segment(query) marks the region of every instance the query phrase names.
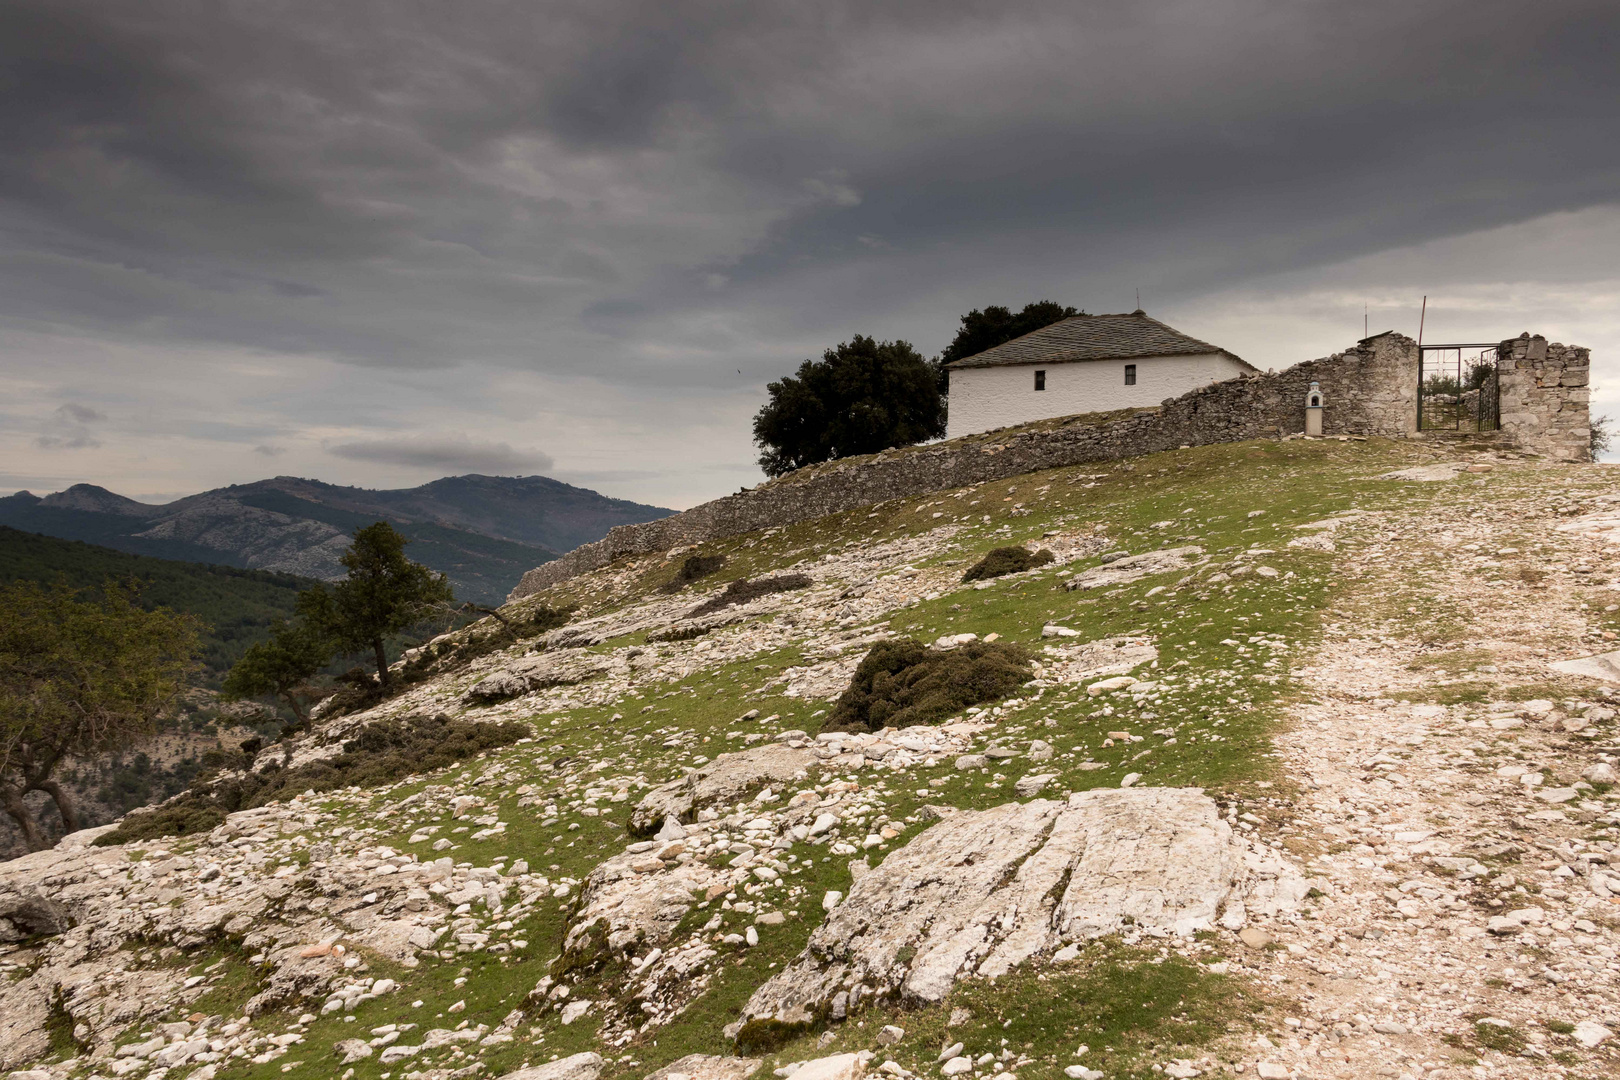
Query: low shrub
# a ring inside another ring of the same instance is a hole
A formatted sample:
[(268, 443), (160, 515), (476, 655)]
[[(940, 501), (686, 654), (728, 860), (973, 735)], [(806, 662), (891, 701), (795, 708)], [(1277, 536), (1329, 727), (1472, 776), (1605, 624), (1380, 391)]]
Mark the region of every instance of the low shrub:
[(724, 567), (727, 560), (723, 554), (708, 555), (694, 554), (685, 559), (675, 577), (661, 587), (661, 591), (669, 593), (677, 592), (693, 582), (712, 575)]
[(1021, 546), (1008, 546), (993, 549), (965, 573), (962, 579), (964, 583), (993, 578), (1024, 571), (1052, 562), (1055, 557), (1051, 551), (1044, 549), (1032, 552)]
[(127, 815), (119, 826), (94, 841), (100, 847), (144, 839), (206, 831), (218, 825), (229, 813), (257, 807), (306, 790), (329, 791), (351, 786), (376, 787), (446, 767), (533, 734), (525, 724), (460, 721), (439, 713), (432, 717), (413, 717), (370, 724), (345, 743), (339, 756), (287, 769), (272, 767), (262, 772), (247, 771), (251, 760), (244, 755), (238, 762), (242, 771), (196, 782), (191, 789), (161, 806)]
[(770, 594), (805, 588), (813, 583), (809, 576), (802, 574), (785, 574), (751, 580), (746, 578), (735, 580), (729, 584), (724, 592), (691, 610), (687, 617), (692, 618), (722, 610), (728, 607), (748, 602)]
[(860, 663), (850, 683), (821, 727), (823, 731), (875, 732), (883, 728), (937, 723), (971, 705), (1002, 699), (1033, 677), (1028, 650), (1012, 643), (976, 641), (947, 651), (934, 650), (909, 637), (877, 643)]
[(648, 642), (676, 642), (690, 640), (700, 637), (709, 632), (714, 627), (704, 624), (679, 624), (661, 629), (648, 632), (647, 637)]
[(140, 840), (171, 836), (187, 836), (209, 832), (224, 822), (227, 813), (218, 807), (196, 804), (187, 793), (174, 801), (149, 810), (135, 811), (125, 817), (119, 827), (96, 839), (95, 846), (106, 846)]

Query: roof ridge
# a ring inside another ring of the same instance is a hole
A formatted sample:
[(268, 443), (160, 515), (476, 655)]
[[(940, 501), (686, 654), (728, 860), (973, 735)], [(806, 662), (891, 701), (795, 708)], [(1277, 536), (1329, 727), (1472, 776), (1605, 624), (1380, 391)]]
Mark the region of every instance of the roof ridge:
[(1069, 316), (974, 355), (949, 363), (948, 369), (977, 367), (1219, 353), (1253, 370), (1246, 361), (1223, 348), (1181, 332), (1139, 309), (1126, 313), (1080, 314)]

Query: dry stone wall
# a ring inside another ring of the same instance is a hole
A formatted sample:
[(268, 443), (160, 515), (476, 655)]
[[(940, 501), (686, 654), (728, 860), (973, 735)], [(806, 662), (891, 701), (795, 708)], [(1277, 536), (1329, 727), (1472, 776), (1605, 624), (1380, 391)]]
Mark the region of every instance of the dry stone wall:
[[(1405, 437), (1415, 434), (1418, 349), (1413, 339), (1392, 331), (1362, 340), (1347, 351), (1285, 369), (1215, 383), (1163, 402), (1157, 409), (1105, 423), (1081, 417), (1067, 423), (1048, 422), (815, 466), (661, 520), (616, 527), (602, 540), (581, 547), (526, 573), (510, 597), (513, 601), (616, 560), (794, 523), (895, 499), (1000, 479), (1046, 469), (1121, 459), (1177, 448), (1304, 433), (1306, 395), (1314, 381), (1324, 394), (1324, 434)], [(1553, 416), (1560, 448), (1586, 438), (1585, 349), (1546, 345), (1544, 339), (1519, 339), (1542, 342), (1540, 347), (1525, 346), (1524, 365), (1504, 374), (1504, 428), (1509, 415), (1509, 385), (1513, 387), (1514, 436), (1531, 443), (1543, 416)]]
[(1548, 342), (1543, 336), (1525, 333), (1500, 345), (1498, 365), (1501, 429), (1522, 448), (1560, 461), (1590, 461), (1589, 375), (1590, 371), (1590, 349)]

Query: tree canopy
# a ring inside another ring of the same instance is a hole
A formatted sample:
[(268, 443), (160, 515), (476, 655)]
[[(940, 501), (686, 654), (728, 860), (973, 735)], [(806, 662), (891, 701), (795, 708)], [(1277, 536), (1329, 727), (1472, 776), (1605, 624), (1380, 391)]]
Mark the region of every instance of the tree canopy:
[(945, 408), (932, 365), (906, 341), (881, 342), (858, 334), (849, 341), (826, 351), (820, 361), (805, 360), (794, 375), (768, 384), (769, 399), (754, 419), (755, 442), (761, 447), (760, 466), (772, 478), (807, 465), (918, 442), (944, 435)]
[(274, 572), (155, 558), (0, 526), (0, 582), (28, 580), (48, 584), (61, 580), (75, 589), (96, 590), (107, 580), (131, 582), (136, 591), (135, 602), (146, 611), (161, 607), (198, 616), (201, 621), (201, 667), (194, 680), (213, 687), (253, 643), (266, 639), (272, 622), (294, 615), (298, 590), (313, 584), (309, 579)]
[(76, 810), (52, 773), (68, 757), (84, 758), (118, 749), (154, 729), (160, 713), (182, 688), (198, 654), (200, 620), (165, 609), (143, 611), (133, 590), (108, 582), (95, 594), (77, 592), (63, 583), (48, 587), (30, 581), (0, 587), (0, 806), (17, 825), (31, 851), (45, 847), (43, 835), (24, 800), (31, 791), (43, 791), (54, 801), (67, 833), (81, 827)]
[(1063, 319), (1083, 314), (1079, 309), (1044, 300), (1027, 304), (1020, 312), (1014, 313), (1007, 307), (992, 305), (976, 309), (961, 317), (959, 331), (938, 359), (942, 393), (946, 389), (944, 365), (982, 352)]
[(279, 698), (288, 706), (300, 724), (306, 720), (304, 701), (319, 695), (311, 682), (329, 662), (335, 650), (333, 643), (303, 621), (291, 623), (278, 619), (272, 626), (269, 640), (253, 644), (232, 668), (223, 683), (222, 697), (237, 700), (267, 697)]
[(387, 523), (381, 521), (356, 531), (353, 543), (339, 560), (348, 572), (346, 577), (329, 588), (320, 586), (302, 592), (298, 600), (299, 615), (310, 632), (332, 643), (332, 651), (347, 653), (372, 652), (377, 667), (379, 683), (386, 688), (390, 683), (385, 646), (386, 638), (418, 625), (434, 614), (443, 613), (454, 600), (446, 576), (408, 560), (403, 551), (408, 541)]

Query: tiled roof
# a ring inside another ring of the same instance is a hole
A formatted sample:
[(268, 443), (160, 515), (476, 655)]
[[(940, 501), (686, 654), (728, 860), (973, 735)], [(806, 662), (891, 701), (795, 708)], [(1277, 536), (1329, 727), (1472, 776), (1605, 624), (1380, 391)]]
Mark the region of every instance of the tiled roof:
[(1075, 361), (1127, 359), (1137, 357), (1223, 353), (1254, 371), (1251, 365), (1224, 349), (1181, 333), (1139, 311), (1126, 314), (1081, 315), (1067, 318), (978, 354), (955, 361), (947, 366), (954, 369), (1023, 364), (1054, 363)]

